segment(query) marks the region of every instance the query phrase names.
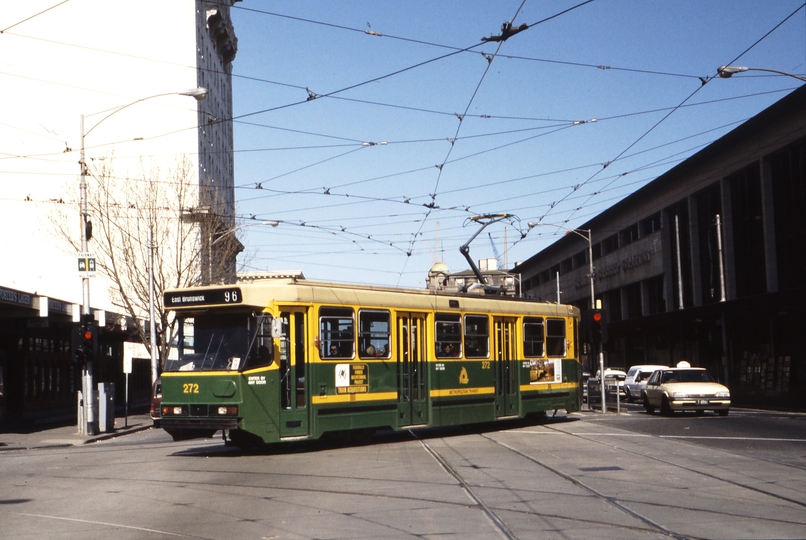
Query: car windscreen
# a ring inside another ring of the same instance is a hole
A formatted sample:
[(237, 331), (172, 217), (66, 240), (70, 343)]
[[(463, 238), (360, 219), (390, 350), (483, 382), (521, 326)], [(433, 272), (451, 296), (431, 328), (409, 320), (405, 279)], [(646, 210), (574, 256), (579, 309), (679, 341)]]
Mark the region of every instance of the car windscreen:
[(696, 370), (680, 370), (664, 371), (661, 383), (680, 382), (684, 382), (688, 383), (693, 382), (715, 382), (711, 376), (707, 371), (700, 369)]

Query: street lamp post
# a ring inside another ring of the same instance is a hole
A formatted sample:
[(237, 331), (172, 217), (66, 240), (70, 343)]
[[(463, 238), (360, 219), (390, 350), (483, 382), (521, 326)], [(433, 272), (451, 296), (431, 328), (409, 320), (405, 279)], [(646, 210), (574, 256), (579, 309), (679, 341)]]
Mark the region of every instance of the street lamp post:
[(729, 78), (734, 74), (749, 71), (757, 71), (768, 72), (791, 77), (806, 82), (806, 78), (797, 75), (773, 69), (741, 66), (723, 65), (718, 68), (717, 71), (718, 75), (723, 78)]
[[(125, 105), (115, 108), (108, 114), (85, 132), (84, 127), (85, 114), (80, 115), (80, 185), (81, 243), (81, 253), (88, 253), (89, 229), (89, 224), (87, 202), (87, 177), (89, 173), (85, 158), (85, 137), (108, 118), (126, 108), (146, 100), (169, 95), (181, 95), (194, 97), (198, 101), (205, 99), (208, 91), (204, 88), (198, 87), (186, 91), (163, 93), (139, 99)], [(95, 394), (93, 387), (93, 371), (92, 358), (85, 362), (82, 371), (83, 409), (84, 413), (82, 423), (79, 427), (81, 433), (89, 435), (98, 434), (98, 426), (96, 416)], [(82, 278), (82, 302), (81, 315), (82, 323), (89, 324), (92, 320), (90, 305), (90, 292), (89, 277), (85, 274)], [(154, 351), (152, 347), (152, 366), (154, 363)]]
[(587, 240), (588, 244), (589, 274), (588, 273), (590, 288), (591, 308), (595, 309), (594, 274), (592, 242), (592, 229), (578, 229), (568, 228), (561, 225), (553, 224), (543, 224), (536, 222), (529, 222), (528, 224), (529, 230), (540, 225), (550, 225), (565, 230), (566, 234), (573, 233)]

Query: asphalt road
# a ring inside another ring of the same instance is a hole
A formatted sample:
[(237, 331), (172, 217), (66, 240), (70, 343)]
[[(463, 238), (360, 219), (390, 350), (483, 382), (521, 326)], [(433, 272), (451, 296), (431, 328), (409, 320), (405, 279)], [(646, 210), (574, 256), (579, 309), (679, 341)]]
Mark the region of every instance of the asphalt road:
[(0, 535), (4, 538), (103, 538), (304, 539), (479, 538), (805, 538), (806, 529), (806, 416), (733, 410), (728, 417), (686, 415), (668, 418), (629, 409), (624, 415), (587, 413), (554, 418), (540, 423), (487, 426), (486, 430), (434, 430), (379, 435), (366, 446), (310, 445), (245, 453), (223, 446), (218, 439), (174, 443), (162, 430), (147, 430), (89, 445), (0, 451)]

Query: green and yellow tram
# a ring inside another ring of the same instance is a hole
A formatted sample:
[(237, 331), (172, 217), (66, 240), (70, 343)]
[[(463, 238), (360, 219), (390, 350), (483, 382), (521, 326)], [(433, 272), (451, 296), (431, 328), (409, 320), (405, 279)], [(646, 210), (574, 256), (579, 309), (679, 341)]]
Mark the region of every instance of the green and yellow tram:
[(177, 319), (175, 345), (162, 373), (162, 427), (176, 440), (211, 436), (221, 429), (226, 440), (240, 447), (317, 438), (328, 432), (369, 433), (379, 428), (404, 429), (478, 423), (537, 414), (552, 410), (578, 411), (581, 403), (580, 368), (577, 341), (579, 311), (574, 307), (499, 296), (488, 296), (329, 283), (288, 277), (260, 279), (229, 285), (165, 291), (165, 309), (174, 311)]

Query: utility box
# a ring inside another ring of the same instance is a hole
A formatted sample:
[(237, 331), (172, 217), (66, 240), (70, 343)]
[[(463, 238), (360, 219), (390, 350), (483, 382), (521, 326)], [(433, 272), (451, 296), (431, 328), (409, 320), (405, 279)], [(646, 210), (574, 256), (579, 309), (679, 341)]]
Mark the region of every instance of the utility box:
[(103, 433), (114, 432), (115, 408), (114, 396), (115, 394), (115, 387), (114, 383), (98, 383), (98, 421), (99, 431)]

